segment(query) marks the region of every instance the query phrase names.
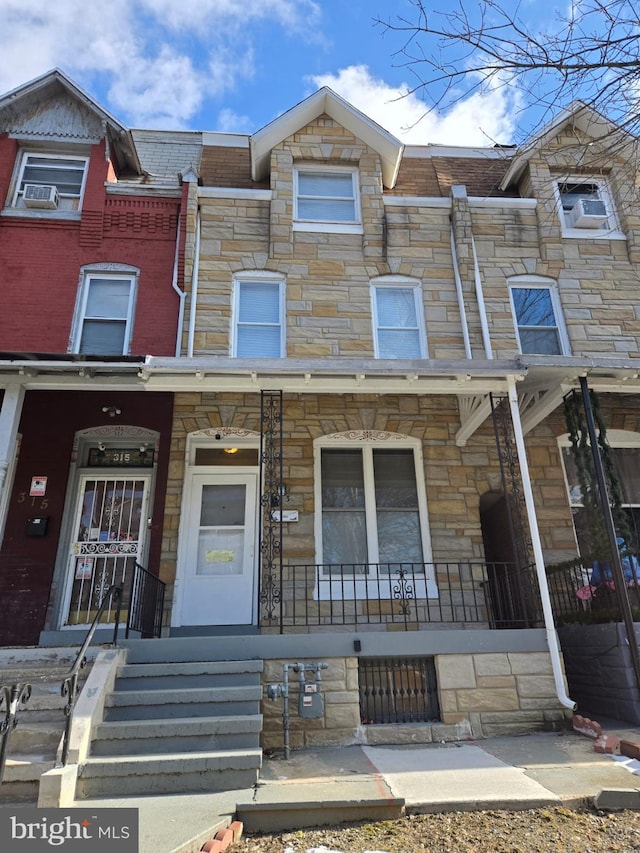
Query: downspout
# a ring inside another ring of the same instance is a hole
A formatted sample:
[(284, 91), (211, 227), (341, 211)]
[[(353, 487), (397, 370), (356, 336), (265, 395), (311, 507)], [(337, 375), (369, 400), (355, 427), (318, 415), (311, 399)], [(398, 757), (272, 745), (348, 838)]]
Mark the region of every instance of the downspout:
[(489, 328), (483, 292), (482, 283), (479, 267), (475, 243), (473, 235), (471, 233), (471, 243), (474, 265), (474, 273), (476, 294), (479, 310), (482, 332), (485, 354), (487, 359), (493, 359)]
[(172, 287), (177, 294), (179, 299), (179, 308), (175, 355), (178, 359), (181, 355), (182, 331), (185, 307), (186, 292), (180, 289), (178, 285), (179, 252), (181, 231), (180, 226), (181, 217), (179, 214), (177, 224), (176, 243), (172, 279)]
[(572, 710), (576, 710), (576, 704), (567, 694), (563, 675), (561, 655), (554, 622), (537, 520), (519, 411), (517, 394), (514, 377), (508, 377), (508, 392), (511, 416), (514, 429), (514, 434), (522, 477), (523, 490), (538, 582), (541, 600), (548, 647), (550, 655), (557, 698), (564, 707)]
[(466, 358), (471, 359), (472, 355), (466, 311), (464, 301), (464, 297), (455, 242), (455, 230), (452, 218), (450, 234), (452, 259), (456, 289), (459, 307)]
[(188, 337), (187, 357), (193, 357), (196, 316), (199, 264), (200, 244), (201, 227), (200, 208), (199, 203), (196, 214), (196, 230), (194, 246), (194, 256), (191, 287), (191, 298), (189, 322)]

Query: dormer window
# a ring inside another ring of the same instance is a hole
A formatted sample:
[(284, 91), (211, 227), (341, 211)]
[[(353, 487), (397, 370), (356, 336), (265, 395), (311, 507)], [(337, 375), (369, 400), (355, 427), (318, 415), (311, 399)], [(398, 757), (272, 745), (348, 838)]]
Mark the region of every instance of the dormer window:
[(13, 208), (46, 211), (62, 210), (67, 211), (76, 211), (80, 210), (87, 169), (88, 157), (71, 157), (41, 152), (23, 152), (13, 202)]
[(350, 168), (323, 166), (299, 166), (294, 169), (294, 228), (301, 230), (341, 231), (349, 233), (361, 233), (357, 170)]
[(556, 189), (564, 236), (584, 237), (605, 235), (610, 236), (618, 227), (611, 195), (606, 180), (598, 178), (574, 176), (559, 180), (556, 185)]

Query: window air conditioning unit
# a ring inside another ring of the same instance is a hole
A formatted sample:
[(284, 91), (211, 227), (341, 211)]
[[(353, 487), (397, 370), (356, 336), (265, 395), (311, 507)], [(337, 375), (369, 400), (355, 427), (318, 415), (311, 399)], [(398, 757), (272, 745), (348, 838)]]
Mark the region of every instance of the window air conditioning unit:
[(29, 208), (50, 209), (50, 210), (57, 209), (59, 205), (59, 194), (55, 185), (24, 184), (23, 197), (24, 205)]
[(607, 227), (608, 220), (605, 203), (599, 199), (587, 199), (581, 198), (576, 201), (568, 216), (570, 226), (576, 228), (602, 229)]

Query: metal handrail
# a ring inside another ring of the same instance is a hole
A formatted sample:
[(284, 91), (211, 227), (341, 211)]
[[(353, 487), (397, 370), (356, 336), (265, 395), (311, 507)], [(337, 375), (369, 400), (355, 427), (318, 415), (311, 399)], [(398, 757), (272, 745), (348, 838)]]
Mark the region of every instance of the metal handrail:
[(112, 646), (116, 649), (123, 590), (120, 585), (111, 585), (105, 594), (82, 645), (71, 668), (63, 679), (61, 690), (61, 695), (67, 698), (67, 703), (64, 709), (66, 720), (65, 730), (63, 736), (61, 762), (62, 766), (66, 766), (73, 715), (77, 696), (77, 686), (79, 673), (86, 665), (86, 652), (92, 640), (103, 614), (107, 607), (114, 599), (117, 603)]
[[(68, 698), (64, 711), (66, 719), (61, 758), (62, 767), (66, 765), (71, 728), (77, 695), (78, 674), (87, 665), (86, 653), (96, 631), (102, 616), (114, 599), (117, 603), (113, 637), (113, 647), (117, 647), (117, 641), (122, 599), (122, 587), (118, 585), (111, 585), (103, 597), (93, 621), (71, 667), (64, 677), (61, 688), (61, 695)], [(30, 681), (20, 681), (12, 684), (0, 684), (0, 709), (6, 705), (4, 718), (0, 722), (0, 786), (3, 780), (10, 737), (18, 723), (18, 712), (27, 705), (32, 693), (32, 685)], [(57, 675), (43, 675), (34, 680), (43, 683), (59, 680)]]

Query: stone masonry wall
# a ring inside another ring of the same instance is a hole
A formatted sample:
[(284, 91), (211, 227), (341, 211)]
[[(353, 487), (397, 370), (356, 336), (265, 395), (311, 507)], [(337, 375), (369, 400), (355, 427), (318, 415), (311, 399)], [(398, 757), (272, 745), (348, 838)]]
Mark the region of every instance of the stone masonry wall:
[[(294, 749), (307, 747), (364, 743), (375, 744), (413, 742), (421, 743), (463, 740), (563, 727), (568, 714), (560, 705), (556, 697), (550, 660), (547, 653), (518, 653), (435, 655), (442, 722), (404, 724), (360, 725), (357, 658), (333, 658), (328, 660), (329, 668), (322, 672), (322, 689), (325, 701), (325, 715), (313, 720), (300, 719), (298, 712), (298, 674), (289, 672), (290, 747)], [(273, 701), (266, 698), (266, 686), (283, 680), (282, 660), (267, 660), (263, 674), (264, 698), (262, 708), (264, 717), (263, 748), (279, 750), (283, 746), (282, 698)]]

